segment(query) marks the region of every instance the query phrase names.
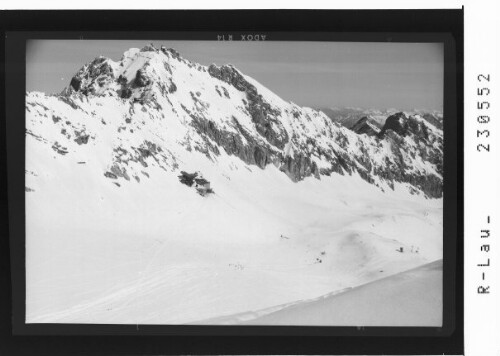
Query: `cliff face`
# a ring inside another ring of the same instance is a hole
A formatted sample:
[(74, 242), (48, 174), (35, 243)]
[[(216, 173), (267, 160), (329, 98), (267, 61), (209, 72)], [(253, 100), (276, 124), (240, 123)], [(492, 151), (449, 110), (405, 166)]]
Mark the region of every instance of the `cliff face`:
[(287, 102), (231, 65), (206, 67), (183, 58), (175, 50), (147, 46), (140, 50), (131, 48), (118, 63), (100, 56), (85, 66), (71, 79), (70, 85), (59, 95), (49, 96), (39, 93), (28, 93), (26, 98), (27, 134), (31, 137), (54, 147), (57, 159), (92, 152), (91, 147), (104, 154), (100, 162), (103, 178), (119, 186), (121, 180), (135, 180), (148, 179), (148, 167), (155, 166), (167, 173), (186, 169), (192, 153), (198, 152), (214, 163), (221, 161), (224, 155), (236, 156), (248, 165), (264, 169), (270, 165), (274, 165), (296, 183), (308, 177), (320, 178), (334, 174), (348, 175), (359, 174), (363, 179), (384, 189), (393, 188), (396, 183), (405, 185), (411, 194), (419, 193), (435, 199), (442, 196), (443, 135), (442, 130), (421, 117), (398, 113), (388, 117), (380, 132), (364, 118), (358, 121), (352, 131), (335, 123), (321, 112)]

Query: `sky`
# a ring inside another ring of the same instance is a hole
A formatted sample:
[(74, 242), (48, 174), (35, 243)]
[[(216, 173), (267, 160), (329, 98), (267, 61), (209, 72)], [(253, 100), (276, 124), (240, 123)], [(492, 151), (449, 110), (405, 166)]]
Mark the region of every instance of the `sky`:
[(443, 110), (443, 98), (444, 58), (442, 43), (429, 43), (303, 42), (265, 41), (255, 42), (233, 41), (168, 41), (126, 40), (30, 40), (27, 45), (27, 65), (26, 90), (57, 93), (69, 84), (72, 76), (84, 65), (100, 55), (118, 61), (128, 48), (141, 48), (152, 42), (158, 49), (161, 45), (177, 49), (182, 57), (204, 65), (215, 64), (232, 64), (245, 74), (255, 79), (287, 101), (292, 101), (297, 104), (316, 108), (341, 107), (354, 107), (379, 109), (394, 108), (403, 110), (418, 109)]

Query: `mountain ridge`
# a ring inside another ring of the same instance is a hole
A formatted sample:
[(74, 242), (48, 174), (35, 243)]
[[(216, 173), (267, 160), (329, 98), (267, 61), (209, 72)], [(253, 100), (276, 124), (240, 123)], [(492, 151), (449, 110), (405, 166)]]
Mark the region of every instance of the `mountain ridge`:
[[(347, 175), (358, 174), (366, 181), (383, 189), (394, 189), (394, 183), (405, 184), (411, 194), (421, 192), (432, 199), (442, 197), (442, 130), (428, 126), (420, 118), (410, 117), (403, 113), (397, 114), (406, 122), (411, 122), (414, 129), (403, 131), (384, 125), (376, 138), (359, 135), (333, 122), (324, 113), (287, 102), (231, 65), (216, 65), (204, 66), (185, 59), (175, 50), (150, 45), (140, 49), (129, 49), (117, 63), (104, 57), (98, 57), (81, 68), (60, 95), (49, 96), (33, 93), (27, 93), (27, 112), (36, 107), (36, 117), (52, 115), (53, 120), (36, 123), (41, 132), (54, 130), (47, 125), (58, 125), (59, 139), (53, 134), (52, 149), (63, 156), (70, 141), (76, 143), (76, 151), (100, 135), (97, 127), (90, 133), (85, 123), (93, 119), (103, 127), (109, 122), (103, 117), (101, 107), (107, 105), (120, 107), (122, 120), (111, 120), (116, 127), (114, 141), (121, 141), (120, 135), (136, 136), (157, 126), (159, 134), (153, 139), (127, 137), (127, 144), (114, 145), (111, 162), (107, 162), (103, 176), (116, 181), (138, 179), (148, 164), (156, 164), (164, 170), (181, 170), (179, 145), (186, 151), (198, 151), (215, 163), (223, 152), (236, 156), (249, 165), (263, 169), (272, 164), (296, 182), (312, 176), (317, 179), (333, 174)], [(70, 117), (76, 112), (83, 116), (75, 128)], [(42, 136), (34, 131), (28, 120), (27, 133), (35, 136)], [(174, 130), (174, 142), (161, 135)], [(151, 122), (165, 120), (159, 126)], [(57, 104), (46, 104), (56, 98)]]

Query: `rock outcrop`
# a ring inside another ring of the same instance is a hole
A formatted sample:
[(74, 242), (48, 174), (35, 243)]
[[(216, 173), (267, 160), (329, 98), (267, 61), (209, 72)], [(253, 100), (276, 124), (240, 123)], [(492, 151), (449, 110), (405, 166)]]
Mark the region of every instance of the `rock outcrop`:
[(350, 129), (358, 134), (365, 134), (372, 137), (376, 136), (380, 133), (380, 129), (370, 122), (369, 118), (365, 116), (358, 120)]
[(247, 102), (247, 109), (251, 116), (253, 122), (255, 123), (257, 131), (272, 145), (282, 150), (289, 139), (287, 133), (280, 121), (276, 119), (278, 113), (277, 110), (272, 108), (270, 104), (265, 101), (261, 94), (259, 94), (255, 86), (249, 83), (237, 69), (230, 65), (226, 65), (219, 67), (213, 64), (207, 69), (210, 75), (231, 85), (246, 94)]
[(392, 115), (387, 118), (383, 127), (378, 136), (382, 138), (386, 132), (386, 131), (391, 130), (399, 135), (404, 137), (406, 135), (408, 128), (408, 119), (403, 112), (399, 112)]

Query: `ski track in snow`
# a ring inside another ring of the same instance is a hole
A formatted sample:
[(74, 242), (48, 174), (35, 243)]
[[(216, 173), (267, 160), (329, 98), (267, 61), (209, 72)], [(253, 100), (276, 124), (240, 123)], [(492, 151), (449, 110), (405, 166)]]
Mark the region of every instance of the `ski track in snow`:
[[(396, 199), (387, 204), (386, 212), (372, 207), (376, 200), (366, 203), (356, 200), (352, 209), (334, 196), (341, 219), (313, 214), (302, 218), (306, 222), (296, 225), (296, 232), (283, 232), (290, 239), (281, 239), (278, 233), (267, 241), (253, 234), (234, 230), (241, 235), (236, 241), (216, 238), (217, 229), (209, 227), (194, 234), (179, 234), (204, 210), (203, 205), (218, 200), (229, 212), (246, 206), (246, 198), (232, 199), (238, 206), (230, 207), (217, 196), (206, 201), (190, 191), (194, 205), (176, 217), (177, 224), (170, 224), (169, 236), (151, 234), (143, 230), (134, 233), (126, 232), (108, 235), (82, 228), (84, 236), (61, 235), (57, 240), (52, 237), (57, 231), (46, 231), (50, 235), (33, 234), (40, 242), (51, 241), (65, 257), (54, 256), (51, 249), (37, 249), (38, 244), (30, 239), (28, 247), (36, 250), (43, 263), (36, 265), (36, 260), (28, 259), (28, 282), (31, 274), (36, 283), (28, 283), (28, 322), (78, 322), (160, 324), (192, 323), (201, 320), (271, 307), (317, 297), (335, 291), (359, 285), (441, 258), (440, 224), (439, 219), (441, 208), (419, 210), (411, 208), (404, 210), (408, 201)], [(81, 261), (66, 270), (59, 268), (69, 261)], [(420, 245), (420, 254), (409, 252), (411, 244)], [(360, 180), (358, 184), (369, 193), (371, 187)], [(402, 230), (417, 236), (399, 236)], [(211, 217), (226, 212), (211, 210)], [(58, 243), (58, 239), (70, 239), (71, 243)], [(44, 308), (38, 308), (29, 302), (44, 304)], [(406, 254), (395, 251), (404, 245)], [(116, 247), (127, 250), (115, 254)], [(270, 205), (282, 205), (274, 199)], [(316, 258), (321, 258), (323, 263), (317, 263)], [(373, 189), (372, 193), (385, 195)], [(283, 223), (283, 230), (290, 227)], [(273, 209), (269, 205), (266, 213)]]

